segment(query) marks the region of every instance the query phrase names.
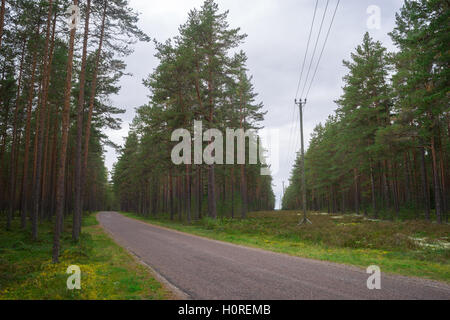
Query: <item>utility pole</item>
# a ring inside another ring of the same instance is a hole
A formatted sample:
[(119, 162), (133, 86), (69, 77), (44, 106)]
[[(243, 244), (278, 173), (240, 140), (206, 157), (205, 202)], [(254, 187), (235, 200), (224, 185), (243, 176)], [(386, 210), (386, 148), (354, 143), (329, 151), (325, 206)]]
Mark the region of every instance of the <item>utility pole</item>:
[(300, 124), (301, 146), (301, 164), (302, 186), (302, 194), (303, 202), (302, 200), (303, 208), (303, 218), (299, 225), (308, 224), (306, 223), (312, 224), (310, 220), (307, 218), (306, 197), (306, 185), (305, 162), (305, 158), (304, 141), (303, 118), (303, 109), (306, 105), (307, 101), (306, 99), (297, 101), (297, 99), (295, 99), (295, 104), (299, 106), (300, 114)]

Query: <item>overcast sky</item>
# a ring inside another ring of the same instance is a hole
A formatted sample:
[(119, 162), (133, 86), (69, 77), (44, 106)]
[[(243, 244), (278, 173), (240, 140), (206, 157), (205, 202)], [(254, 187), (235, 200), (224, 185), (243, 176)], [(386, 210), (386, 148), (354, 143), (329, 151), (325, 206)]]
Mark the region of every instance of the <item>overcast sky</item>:
[[(248, 36), (242, 48), (247, 54), (249, 69), (254, 78), (255, 89), (268, 112), (264, 124), (267, 129), (280, 129), (280, 169), (274, 175), (274, 187), (278, 208), (282, 192), (282, 182), (288, 183), (295, 156), (300, 147), (298, 111), (293, 102), (295, 97), (301, 67), (305, 52), (315, 4), (315, 0), (218, 0), (221, 11), (229, 10), (229, 21), (232, 27), (240, 27)], [(305, 135), (307, 145), (314, 127), (328, 118), (336, 108), (334, 101), (341, 95), (342, 79), (347, 70), (342, 66), (342, 59), (349, 59), (350, 54), (361, 41), (365, 32), (369, 31), (372, 37), (383, 42), (389, 50), (394, 50), (388, 34), (394, 28), (395, 14), (402, 6), (403, 0), (341, 0), (332, 30), (310, 94), (305, 112)], [(136, 44), (135, 53), (126, 59), (128, 70), (134, 76), (122, 78), (120, 94), (112, 98), (114, 105), (128, 110), (123, 117), (123, 128), (119, 131), (107, 131), (107, 135), (117, 144), (122, 145), (126, 136), (136, 108), (148, 102), (149, 90), (142, 85), (142, 79), (147, 77), (156, 67), (158, 62), (154, 57), (155, 49), (152, 43)], [(140, 28), (153, 38), (162, 41), (177, 35), (179, 25), (185, 22), (190, 9), (199, 8), (204, 0), (130, 0), (130, 6), (140, 13)], [(367, 12), (368, 8), (374, 5), (381, 9), (381, 20), (380, 29), (369, 29), (367, 22), (370, 16)], [(338, 0), (329, 0), (329, 5), (316, 56), (318, 56), (336, 4)], [(310, 49), (310, 58), (327, 0), (319, 0), (316, 22)], [(117, 158), (116, 153), (111, 149), (107, 149), (106, 164), (110, 171)]]

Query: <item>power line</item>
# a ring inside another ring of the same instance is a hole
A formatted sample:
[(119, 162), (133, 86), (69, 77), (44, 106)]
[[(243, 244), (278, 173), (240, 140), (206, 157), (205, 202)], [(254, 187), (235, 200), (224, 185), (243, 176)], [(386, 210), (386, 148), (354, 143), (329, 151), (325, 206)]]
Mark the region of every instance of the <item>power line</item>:
[(334, 12), (325, 40), (315, 69), (314, 74), (311, 81), (309, 88), (306, 94), (306, 98), (308, 98), (311, 88), (316, 76), (320, 62), (324, 52), (330, 33), (331, 29), (333, 25), (338, 7), (340, 3), (340, 0), (338, 0)]
[(295, 97), (298, 98), (298, 94), (300, 89), (301, 81), (303, 77), (304, 69), (306, 63), (308, 51), (309, 51), (310, 42), (312, 34), (313, 28), (315, 21), (318, 5), (319, 0), (316, 0), (316, 3), (314, 11), (313, 18), (309, 34), (307, 45), (301, 71), (296, 93)]
[[(309, 33), (307, 45), (303, 61), (295, 97), (297, 98), (299, 92), (303, 77), (304, 71), (309, 50), (311, 40), (315, 22), (316, 18), (319, 0), (316, 0), (316, 2), (314, 10), (313, 17)], [(296, 108), (297, 107), (293, 108), (293, 113), (292, 118), (293, 124), (291, 127), (289, 138), (289, 150), (291, 150), (291, 144), (294, 148), (294, 153), (293, 160), (295, 161), (297, 157), (297, 152), (295, 151), (297, 146), (297, 135), (294, 141), (292, 141), (293, 133), (297, 128), (297, 121), (295, 121), (296, 112)], [(285, 159), (289, 162), (290, 155)]]
[(317, 49), (317, 47), (320, 37), (322, 31), (323, 25), (326, 15), (329, 4), (329, 0), (327, 0), (326, 6), (323, 15), (322, 20), (320, 25), (319, 32), (317, 36), (313, 53), (306, 78), (305, 81), (305, 83), (302, 92), (301, 97), (303, 97), (308, 81), (309, 75), (314, 61), (314, 57)]

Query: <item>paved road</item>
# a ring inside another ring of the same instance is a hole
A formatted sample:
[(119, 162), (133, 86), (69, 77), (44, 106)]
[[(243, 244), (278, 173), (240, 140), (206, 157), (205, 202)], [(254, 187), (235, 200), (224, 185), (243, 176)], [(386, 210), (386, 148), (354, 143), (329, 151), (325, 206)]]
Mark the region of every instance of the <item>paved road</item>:
[(351, 299), (441, 299), (450, 300), (450, 286), (441, 283), (397, 276), (382, 275), (382, 290), (368, 290), (366, 285), (369, 275), (362, 269), (284, 255), (207, 239), (154, 226), (111, 212), (99, 213), (100, 224), (114, 237), (116, 241), (131, 251), (173, 285), (193, 299), (268, 300)]

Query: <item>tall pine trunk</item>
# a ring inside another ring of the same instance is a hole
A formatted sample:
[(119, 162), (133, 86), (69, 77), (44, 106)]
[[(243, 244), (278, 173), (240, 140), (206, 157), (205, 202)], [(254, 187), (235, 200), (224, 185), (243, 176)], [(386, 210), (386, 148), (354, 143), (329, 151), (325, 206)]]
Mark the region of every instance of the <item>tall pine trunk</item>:
[(203, 194), (203, 187), (202, 170), (201, 166), (198, 166), (198, 195), (197, 202), (198, 200), (197, 209), (197, 218), (198, 220), (202, 219), (202, 212)]
[[(35, 79), (37, 64), (37, 57), (38, 51), (35, 45), (33, 56), (31, 80), (29, 88), (26, 115), (25, 136), (24, 159), (22, 185), (21, 213), (21, 226), (24, 230), (26, 227), (26, 221), (28, 210), (28, 174), (29, 158), (30, 150), (31, 128), (31, 123), (32, 109), (33, 99), (35, 92), (34, 87), (35, 83)], [(37, 31), (37, 38), (39, 34), (39, 25)]]
[(435, 207), (437, 219), (437, 221), (440, 225), (442, 222), (442, 218), (441, 197), (441, 191), (437, 164), (436, 143), (436, 138), (433, 136), (431, 139), (432, 162), (433, 177), (433, 181), (435, 197)]
[(241, 216), (244, 220), (247, 216), (248, 205), (247, 198), (247, 186), (246, 182), (245, 165), (241, 165), (240, 167), (241, 187), (240, 186), (241, 194), (242, 205), (241, 208)]
[(425, 148), (421, 147), (420, 150), (420, 154), (421, 178), (422, 192), (422, 196), (423, 202), (425, 206), (425, 217), (428, 221), (431, 219), (431, 215), (430, 210), (431, 212), (430, 203), (430, 196), (428, 188), (428, 180), (426, 164), (425, 159)]
[(187, 219), (188, 223), (191, 223), (191, 184), (190, 171), (190, 167), (187, 163), (186, 168), (186, 209)]
[(91, 0), (87, 0), (86, 7), (86, 13), (84, 33), (83, 44), (83, 48), (81, 68), (79, 84), (79, 90), (77, 114), (77, 133), (75, 161), (75, 204), (73, 216), (73, 223), (72, 238), (74, 241), (78, 241), (81, 230), (82, 202), (82, 167), (82, 142), (83, 120), (83, 116), (85, 97), (86, 68), (87, 62), (87, 51), (89, 32), (89, 24), (90, 14)]
[(234, 208), (234, 165), (231, 169), (231, 202), (231, 216), (233, 219), (235, 215)]
[(22, 88), (22, 81), (23, 67), (25, 54), (26, 42), (26, 38), (24, 38), (23, 43), (21, 56), (21, 60), (19, 70), (19, 75), (17, 89), (16, 101), (14, 113), (13, 124), (13, 129), (11, 149), (10, 162), (10, 182), (9, 186), (10, 190), (9, 201), (9, 205), (7, 217), (7, 223), (6, 227), (10, 231), (13, 214), (15, 208), (16, 192), (16, 163), (15, 159), (16, 153), (18, 118), (19, 111), (22, 105), (20, 101), (21, 92)]
[(359, 215), (360, 206), (359, 201), (359, 194), (358, 169), (356, 168), (354, 168), (354, 178), (355, 192), (354, 196), (355, 208), (355, 213)]
[(174, 211), (173, 186), (173, 179), (171, 169), (169, 172), (169, 200), (170, 216), (170, 220), (174, 221)]
[(214, 164), (208, 166), (208, 209), (209, 217), (213, 218), (213, 219), (217, 218), (217, 212), (215, 194), (215, 168)]
[(45, 124), (45, 118), (47, 103), (49, 82), (51, 66), (48, 61), (50, 36), (52, 17), (53, 1), (49, 0), (48, 6), (49, 5), (47, 21), (46, 34), (43, 59), (43, 69), (44, 73), (43, 78), (43, 88), (40, 109), (39, 130), (35, 132), (37, 136), (36, 155), (35, 178), (33, 189), (32, 230), (32, 238), (37, 241), (38, 235), (38, 220), (41, 191), (41, 177), (42, 153)]
[[(85, 128), (85, 136), (84, 147), (83, 162), (81, 172), (81, 188), (85, 188), (85, 182), (87, 173), (87, 169), (89, 149), (89, 144), (91, 128), (91, 125), (95, 100), (97, 85), (97, 79), (98, 75), (102, 49), (103, 45), (105, 30), (106, 17), (107, 13), (107, 0), (104, 0), (104, 3), (102, 17), (102, 22), (99, 41), (93, 74), (91, 90), (91, 94), (89, 102), (89, 107), (88, 116)], [(80, 199), (81, 205), (80, 203), (81, 209), (83, 206), (83, 198), (81, 195)], [(81, 226), (81, 218), (79, 222)]]
[[(48, 165), (47, 161), (48, 157), (48, 143), (49, 139), (50, 123), (51, 115), (55, 113), (50, 108), (47, 112), (47, 118), (45, 130), (44, 135), (44, 147), (43, 170), (42, 175), (41, 198), (41, 221), (44, 216), (44, 210), (46, 218), (51, 215), (48, 211), (47, 184), (47, 175)], [(49, 54), (49, 64), (50, 69), (53, 61), (55, 44), (56, 28), (57, 13), (55, 10), (53, 21), (51, 42)], [(57, 109), (57, 105), (55, 104), (53, 109)]]
[(372, 205), (374, 213), (375, 218), (379, 217), (378, 216), (378, 213), (376, 205), (376, 201), (375, 186), (374, 172), (373, 168), (372, 161), (370, 161), (370, 177), (371, 187), (372, 201)]
[[(72, 84), (72, 72), (73, 66), (74, 46), (76, 27), (71, 30), (70, 35), (68, 57), (65, 89), (64, 96), (64, 107), (62, 113), (62, 129), (61, 146), (60, 157), (58, 165), (58, 171), (56, 195), (56, 218), (53, 244), (52, 259), (54, 263), (58, 263), (60, 251), (60, 237), (62, 230), (62, 225), (64, 210), (65, 177), (66, 173), (65, 170), (66, 166), (67, 148), (70, 119), (70, 103)], [(74, 0), (73, 4), (78, 6), (78, 0)]]

